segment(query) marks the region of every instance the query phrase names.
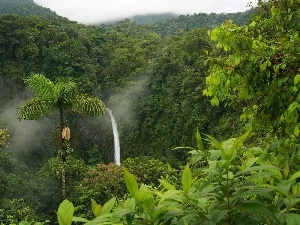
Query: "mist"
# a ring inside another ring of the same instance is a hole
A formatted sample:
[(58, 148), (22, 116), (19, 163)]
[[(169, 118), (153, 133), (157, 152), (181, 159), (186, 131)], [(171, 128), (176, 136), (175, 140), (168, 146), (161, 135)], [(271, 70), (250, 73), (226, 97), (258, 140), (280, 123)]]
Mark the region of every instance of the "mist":
[(51, 124), (51, 117), (46, 117), (41, 119), (37, 121), (35, 120), (21, 120), (21, 121), (17, 119), (17, 111), (23, 101), (25, 101), (32, 97), (28, 90), (21, 92), (20, 96), (17, 96), (13, 99), (1, 107), (0, 120), (4, 127), (8, 128), (8, 132), (10, 136), (8, 140), (7, 148), (6, 149), (12, 152), (17, 156), (26, 154), (26, 151), (39, 151), (41, 154), (45, 151), (51, 151), (50, 155), (55, 151), (54, 147), (50, 150), (46, 149), (47, 147), (47, 142), (52, 141), (52, 131), (56, 126)]
[(247, 0), (231, 0), (227, 1), (221, 0), (212, 0), (208, 1), (200, 0), (163, 0), (165, 1), (157, 0), (112, 0), (106, 1), (102, 0), (67, 0), (63, 1), (57, 0), (33, 0), (40, 5), (49, 8), (57, 13), (58, 15), (66, 17), (71, 20), (86, 24), (100, 23), (100, 22), (104, 23), (113, 20), (118, 20), (133, 17), (131, 16), (158, 13), (171, 13), (184, 15), (198, 13), (221, 13), (242, 12), (247, 10), (247, 4), (251, 1)]
[(124, 87), (122, 91), (112, 94), (112, 96), (107, 107), (111, 109), (115, 118), (117, 123), (121, 122), (126, 125), (130, 125), (134, 123), (136, 119), (135, 116), (137, 112), (137, 107), (136, 107), (139, 100), (143, 97), (147, 95), (148, 91), (147, 85), (149, 80), (150, 76), (148, 73), (144, 73), (139, 76), (133, 81), (128, 84)]

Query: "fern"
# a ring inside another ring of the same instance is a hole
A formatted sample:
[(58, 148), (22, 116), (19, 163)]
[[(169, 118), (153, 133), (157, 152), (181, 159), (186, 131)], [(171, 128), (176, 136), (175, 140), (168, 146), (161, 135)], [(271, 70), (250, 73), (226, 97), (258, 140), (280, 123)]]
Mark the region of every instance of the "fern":
[(102, 101), (99, 99), (95, 97), (89, 96), (85, 94), (81, 94), (76, 96), (76, 100), (74, 101), (70, 110), (71, 111), (80, 113), (85, 115), (92, 116), (97, 116), (103, 114), (104, 114), (105, 108), (105, 107)]
[(46, 99), (55, 99), (57, 96), (57, 89), (53, 82), (51, 81), (47, 78), (42, 75), (38, 74), (35, 74), (29, 77), (30, 78), (25, 79), (25, 83), (27, 83), (30, 90), (38, 97)]
[(21, 120), (36, 120), (44, 116), (45, 114), (50, 113), (55, 109), (55, 104), (50, 100), (44, 100), (46, 99), (35, 97), (37, 98), (34, 98), (24, 102), (19, 109), (21, 110), (18, 113), (18, 119)]

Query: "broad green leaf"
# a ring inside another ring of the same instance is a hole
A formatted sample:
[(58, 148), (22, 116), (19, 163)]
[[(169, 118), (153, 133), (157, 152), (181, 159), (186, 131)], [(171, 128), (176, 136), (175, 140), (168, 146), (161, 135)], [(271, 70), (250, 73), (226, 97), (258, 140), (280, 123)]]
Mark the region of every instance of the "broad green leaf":
[(287, 193), (280, 188), (273, 186), (274, 185), (262, 184), (264, 185), (260, 185), (258, 186), (265, 187), (272, 189), (276, 192), (281, 194), (286, 197), (289, 201), (291, 201), (291, 197), (287, 194), (289, 193)]
[(176, 224), (177, 225), (188, 225), (193, 223), (193, 221), (197, 215), (196, 213), (190, 213), (180, 219)]
[(91, 205), (92, 211), (95, 217), (96, 217), (100, 216), (102, 207), (101, 206), (99, 203), (98, 205), (94, 199), (91, 199)]
[(286, 165), (284, 169), (283, 170), (284, 179), (286, 179), (288, 176), (290, 171), (289, 166), (286, 162)]
[(84, 218), (78, 217), (73, 216), (72, 221), (75, 222), (81, 222), (86, 223), (90, 221)]
[(127, 188), (129, 192), (133, 197), (137, 199), (138, 195), (138, 185), (136, 180), (134, 176), (125, 168), (124, 169), (124, 178)]
[(295, 136), (299, 136), (299, 127), (297, 125), (294, 129), (294, 134)]
[(172, 197), (175, 195), (176, 195), (182, 191), (176, 190), (170, 190), (166, 192), (161, 196), (159, 203), (163, 202), (164, 200)]
[(213, 137), (209, 135), (205, 135), (209, 138), (205, 140), (208, 140), (209, 141), (213, 148), (214, 148), (221, 151), (222, 155), (222, 158), (225, 159), (226, 159), (226, 154), (221, 143), (216, 139)]
[(20, 223), (19, 221), (19, 225), (31, 225), (29, 222), (25, 221), (21, 221)]
[(150, 190), (147, 186), (142, 184), (139, 190), (138, 200), (143, 209), (143, 212), (146, 214), (150, 215), (150, 217), (153, 217), (153, 215), (155, 204), (154, 198)]
[(245, 197), (254, 196), (261, 196), (268, 199), (273, 199), (273, 196), (269, 193), (272, 192), (272, 189), (266, 188), (259, 188), (255, 187), (254, 189), (251, 189), (241, 193), (234, 195), (233, 200), (239, 200)]
[(111, 213), (107, 214), (100, 215), (99, 217), (98, 217), (84, 224), (87, 225), (98, 225), (103, 224), (101, 225), (108, 224), (113, 224), (115, 225), (120, 224), (120, 225), (123, 223), (113, 223), (112, 218), (113, 218)]
[(149, 189), (146, 185), (142, 184), (139, 189), (138, 198), (139, 201), (141, 202), (145, 201), (144, 202), (150, 201), (151, 202), (153, 197)]
[(260, 70), (263, 71), (267, 68), (267, 61), (266, 61), (260, 65)]
[(211, 105), (215, 106), (219, 106), (219, 101), (218, 97), (214, 96), (211, 100)]
[(256, 21), (253, 21), (250, 25), (250, 27), (254, 27), (256, 25)]
[(110, 213), (110, 212), (114, 206), (116, 201), (116, 198), (115, 197), (111, 199), (104, 204), (101, 211), (101, 215), (105, 214)]
[(229, 211), (230, 210), (213, 210), (211, 214), (212, 218), (212, 219), (213, 224), (216, 224), (226, 217), (226, 216)]
[(242, 170), (244, 170), (250, 168), (259, 158), (260, 157), (256, 157), (254, 158), (248, 158), (243, 162), (242, 166)]
[(234, 64), (236, 67), (239, 63), (240, 65), (241, 57), (240, 55), (239, 55), (235, 55), (234, 60)]
[(202, 140), (200, 133), (198, 129), (198, 127), (196, 133), (197, 148), (203, 152), (205, 151)]
[(132, 225), (132, 223), (135, 217), (135, 214), (133, 213), (129, 213), (125, 215), (126, 221), (128, 225)]
[(176, 217), (178, 218), (182, 216), (183, 214), (184, 213), (180, 210), (170, 210), (166, 212), (161, 219), (162, 221), (165, 220), (165, 221), (176, 218)]
[(300, 215), (298, 214), (292, 213), (288, 213), (286, 217), (286, 221), (287, 225), (300, 225)]
[(203, 91), (203, 95), (206, 96), (207, 96), (211, 97), (212, 95), (212, 91), (209, 89), (204, 89)]
[(161, 184), (162, 184), (165, 189), (170, 190), (176, 190), (175, 186), (171, 184), (164, 180), (160, 179), (159, 180)]
[(239, 95), (240, 93), (240, 98), (244, 99), (248, 99), (249, 97), (249, 95), (248, 88), (244, 87), (243, 86), (240, 90)]
[(294, 78), (294, 85), (297, 85), (300, 81), (300, 76), (298, 73)]
[(74, 211), (74, 208), (73, 203), (66, 199), (60, 204), (57, 213), (57, 217), (59, 225), (71, 225)]
[(136, 202), (134, 198), (127, 198), (125, 201), (123, 207), (124, 205), (124, 208), (134, 211), (136, 206)]
[(291, 177), (287, 180), (289, 181), (291, 181), (295, 180), (300, 177), (300, 171), (295, 172), (293, 175), (289, 176)]
[(238, 148), (242, 146), (244, 141), (247, 137), (249, 133), (247, 133), (243, 135), (238, 138), (227, 152), (228, 158), (228, 159), (232, 160), (230, 159), (232, 158), (235, 151), (237, 151)]
[(241, 204), (236, 206), (237, 209), (253, 214), (267, 215), (268, 216), (275, 217), (275, 215), (271, 212), (269, 208), (268, 208), (264, 205), (258, 202), (249, 202), (251, 201), (242, 203)]
[(183, 189), (186, 194), (188, 194), (189, 191), (192, 184), (192, 175), (188, 164), (187, 164), (184, 169), (183, 171), (182, 178), (182, 183)]
[(135, 213), (135, 212), (134, 210), (126, 209), (128, 208), (124, 209), (119, 208), (117, 209), (112, 213), (113, 217), (115, 217), (120, 218), (125, 216), (126, 214)]
[(253, 166), (238, 172), (238, 173), (235, 174), (235, 176), (238, 176), (242, 174), (246, 174), (252, 172), (252, 171), (267, 170), (280, 170), (279, 168), (271, 165), (263, 165), (261, 166)]

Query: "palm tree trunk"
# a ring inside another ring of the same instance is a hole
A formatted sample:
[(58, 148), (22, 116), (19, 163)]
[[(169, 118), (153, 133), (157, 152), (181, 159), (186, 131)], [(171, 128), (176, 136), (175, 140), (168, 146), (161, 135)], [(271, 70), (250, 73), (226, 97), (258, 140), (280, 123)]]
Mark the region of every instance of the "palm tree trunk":
[(65, 164), (66, 160), (65, 157), (62, 157), (62, 162), (61, 175), (62, 179), (61, 177), (62, 181), (62, 199), (65, 200), (66, 198), (66, 183), (65, 168)]
[[(66, 155), (65, 151), (64, 146), (65, 139), (63, 138), (62, 137), (61, 146), (61, 151), (62, 166), (61, 171), (62, 193), (62, 199), (65, 200), (66, 198), (66, 180), (65, 169)], [(60, 130), (62, 135), (63, 130), (65, 126), (63, 114), (63, 108), (60, 108)]]

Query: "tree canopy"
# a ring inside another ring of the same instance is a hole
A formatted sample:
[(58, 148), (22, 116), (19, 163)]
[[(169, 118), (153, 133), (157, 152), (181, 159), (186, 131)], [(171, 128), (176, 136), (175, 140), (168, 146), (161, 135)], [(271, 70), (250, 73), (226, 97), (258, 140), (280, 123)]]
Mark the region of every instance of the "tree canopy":
[(211, 40), (216, 43), (216, 51), (210, 53), (209, 57), (210, 69), (210, 73), (206, 80), (208, 87), (204, 90), (204, 94), (211, 97), (211, 103), (214, 105), (219, 105), (221, 101), (225, 101), (234, 106), (239, 105), (243, 105), (243, 112), (240, 119), (257, 122), (252, 124), (264, 125), (271, 131), (280, 134), (286, 133), (298, 137), (299, 133), (299, 90), (300, 85), (299, 64), (299, 49), (297, 44), (299, 41), (299, 28), (300, 15), (298, 10), (300, 2), (298, 1), (285, 0), (275, 1), (268, 2), (272, 5), (264, 14), (260, 14), (254, 18), (250, 24), (239, 27), (234, 24), (230, 21), (226, 22), (219, 27), (209, 32)]

